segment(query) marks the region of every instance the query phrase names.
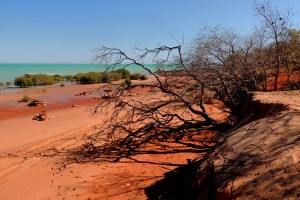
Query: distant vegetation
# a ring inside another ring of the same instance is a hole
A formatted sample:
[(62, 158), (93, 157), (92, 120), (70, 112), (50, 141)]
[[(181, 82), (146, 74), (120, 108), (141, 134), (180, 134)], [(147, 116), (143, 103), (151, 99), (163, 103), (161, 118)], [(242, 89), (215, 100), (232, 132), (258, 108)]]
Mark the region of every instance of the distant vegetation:
[(12, 83), (9, 81), (8, 80), (5, 84), (6, 86), (10, 86)]
[(26, 74), (20, 77), (15, 78), (15, 85), (21, 87), (27, 87), (43, 85), (50, 85), (54, 84), (55, 80), (54, 76), (52, 76), (44, 74)]
[(9, 81), (8, 81), (4, 83), (2, 82), (0, 82), (0, 88), (4, 86), (8, 87), (13, 83)]
[[(70, 75), (62, 76), (58, 74), (53, 75), (39, 74), (26, 74), (22, 76), (15, 78), (14, 83), (16, 86), (24, 88), (27, 87), (43, 85), (52, 85), (52, 84), (61, 82), (65, 81), (69, 82), (76, 81), (77, 83), (84, 84), (108, 83), (122, 79), (125, 79), (127, 83), (130, 82), (131, 84), (131, 80), (146, 80), (147, 78), (148, 77), (139, 73), (135, 73), (131, 74), (128, 70), (123, 69), (119, 69), (109, 72), (96, 72), (78, 73), (75, 75)], [(3, 82), (2, 85), (4, 85)], [(62, 86), (62, 84), (59, 85)], [(7, 82), (6, 85), (8, 84)]]
[(101, 82), (101, 78), (100, 73), (94, 72), (90, 72), (86, 73), (79, 73), (74, 76), (73, 75), (73, 79), (75, 79), (78, 83), (85, 84), (90, 84), (99, 83)]

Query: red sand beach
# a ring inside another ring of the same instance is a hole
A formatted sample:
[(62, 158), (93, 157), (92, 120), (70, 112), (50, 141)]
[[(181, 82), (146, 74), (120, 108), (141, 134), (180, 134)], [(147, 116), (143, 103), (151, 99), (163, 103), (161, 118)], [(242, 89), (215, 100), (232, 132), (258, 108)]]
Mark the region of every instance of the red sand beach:
[[(98, 100), (94, 98), (97, 94), (96, 90), (101, 85), (79, 85), (67, 84), (64, 88), (57, 85), (42, 87), (21, 89), (14, 92), (4, 92), (0, 94), (0, 199), (125, 199), (147, 199), (144, 189), (164, 177), (164, 174), (177, 167), (168, 164), (186, 164), (188, 159), (193, 159), (198, 155), (194, 153), (179, 153), (175, 155), (167, 154), (155, 155), (147, 154), (135, 156), (136, 161), (123, 159), (118, 163), (76, 163), (65, 165), (66, 156), (49, 156), (55, 151), (65, 152), (83, 144), (85, 136), (96, 132), (95, 126), (101, 124), (105, 114), (92, 115), (91, 110)], [(47, 106), (28, 107), (26, 103), (18, 102), (24, 95), (45, 101)], [(51, 119), (43, 121), (32, 120), (33, 116), (42, 111), (46, 111)], [(143, 90), (136, 90), (135, 93), (143, 93)], [(85, 91), (87, 95), (77, 95)], [(158, 163), (168, 163), (166, 165)]]
[[(86, 85), (66, 84), (65, 88), (56, 85), (34, 88), (19, 89), (15, 91), (5, 91), (0, 93), (0, 199), (21, 199), (26, 200), (41, 199), (149, 199), (149, 188), (164, 178), (171, 171), (181, 164), (185, 164), (189, 161), (202, 155), (194, 152), (182, 152), (174, 154), (143, 154), (137, 155), (130, 159), (123, 159), (119, 162), (68, 162), (69, 152), (83, 144), (87, 136), (97, 132), (96, 127), (100, 126), (107, 115), (106, 113), (99, 113), (95, 116), (91, 112), (98, 101), (95, 97), (100, 94), (96, 92), (100, 85)], [(299, 111), (299, 91), (256, 93), (256, 98), (263, 102), (278, 102), (288, 105), (291, 111)], [(34, 107), (30, 107), (25, 103), (19, 101), (24, 95), (44, 101), (47, 105)], [(32, 120), (33, 116), (45, 110), (51, 120), (40, 121)], [(133, 91), (135, 97), (142, 98), (147, 91), (144, 87)], [(212, 106), (207, 105), (207, 109), (216, 116), (220, 116), (220, 112)], [(165, 144), (171, 148), (176, 148), (175, 144)], [(87, 95), (78, 95), (83, 92)]]

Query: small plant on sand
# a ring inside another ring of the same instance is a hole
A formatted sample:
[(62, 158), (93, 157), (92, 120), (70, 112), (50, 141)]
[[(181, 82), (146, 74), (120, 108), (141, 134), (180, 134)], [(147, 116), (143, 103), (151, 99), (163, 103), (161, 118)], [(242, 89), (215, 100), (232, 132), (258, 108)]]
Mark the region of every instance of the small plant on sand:
[(32, 99), (27, 95), (24, 95), (22, 99), (21, 98), (21, 102), (28, 102)]
[(132, 80), (136, 80), (140, 79), (142, 75), (139, 73), (133, 73), (135, 74), (130, 74), (129, 78)]
[(147, 80), (149, 78), (145, 75), (141, 75), (140, 80)]
[(132, 83), (131, 79), (130, 78), (126, 78), (124, 82), (126, 86), (127, 85), (131, 85)]
[(65, 86), (65, 83), (62, 83), (58, 86), (63, 87)]

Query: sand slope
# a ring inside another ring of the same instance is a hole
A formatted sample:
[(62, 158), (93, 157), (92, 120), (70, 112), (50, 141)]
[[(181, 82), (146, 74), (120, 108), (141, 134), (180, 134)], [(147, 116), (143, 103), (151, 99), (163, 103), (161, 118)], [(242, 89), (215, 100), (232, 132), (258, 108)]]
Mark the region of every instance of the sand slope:
[(274, 103), (284, 103), (290, 107), (290, 111), (285, 112), (274, 116), (255, 121), (231, 133), (225, 142), (213, 155), (213, 162), (216, 168), (217, 176), (217, 183), (223, 183), (219, 191), (225, 191), (238, 199), (300, 199), (300, 105), (300, 91), (290, 91), (292, 92), (256, 93), (256, 99), (263, 102)]

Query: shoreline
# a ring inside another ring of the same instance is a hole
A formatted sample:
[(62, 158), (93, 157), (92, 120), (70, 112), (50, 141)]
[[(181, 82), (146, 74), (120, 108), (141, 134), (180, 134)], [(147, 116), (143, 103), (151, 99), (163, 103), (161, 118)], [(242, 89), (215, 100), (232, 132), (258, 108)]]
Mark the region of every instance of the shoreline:
[[(76, 64), (70, 63), (0, 63), (0, 82), (4, 83), (7, 81), (13, 82), (16, 77), (22, 76), (26, 74), (53, 74), (70, 75), (74, 75), (78, 73), (85, 73), (93, 71), (99, 72), (103, 72), (107, 69), (107, 64), (98, 64), (92, 63), (80, 64), (74, 63)], [(132, 66), (126, 68), (132, 73), (141, 73), (147, 75), (146, 71), (139, 67)], [(154, 71), (156, 70), (156, 64), (144, 64), (150, 69)], [(121, 65), (115, 68), (118, 69), (123, 68), (123, 66)]]
[[(62, 133), (84, 126), (91, 126), (102, 122), (91, 116), (90, 109), (97, 104), (98, 100), (93, 98), (95, 96), (88, 91), (96, 90), (100, 85), (98, 84), (92, 85), (83, 85), (67, 84), (63, 88), (58, 85), (55, 85), (32, 88), (23, 88), (13, 93), (0, 94), (0, 127), (1, 131), (0, 138), (0, 155), (7, 151), (8, 148), (13, 151), (27, 144), (31, 144), (47, 138), (57, 136)], [(38, 99), (44, 101), (46, 105), (40, 105), (33, 107), (27, 106), (28, 102), (19, 102), (26, 94), (33, 99)], [(47, 112), (51, 119), (41, 122), (31, 119), (37, 114), (42, 112)], [(76, 94), (84, 92), (83, 91), (87, 92), (87, 95), (83, 96), (75, 96)], [(71, 106), (76, 105), (76, 107)]]
[[(63, 87), (56, 85), (40, 86), (28, 88), (18, 88), (17, 90), (5, 93), (0, 93), (0, 120), (29, 115), (43, 110), (48, 111), (58, 110), (72, 107), (72, 105), (86, 106), (97, 103), (97, 100), (93, 98), (96, 94), (91, 92), (100, 87), (100, 84), (90, 85), (67, 84)], [(33, 99), (39, 99), (44, 101), (48, 105), (42, 106), (31, 107), (27, 106), (28, 102), (18, 102), (26, 95)], [(86, 92), (88, 93), (84, 96), (74, 96), (80, 93)]]

